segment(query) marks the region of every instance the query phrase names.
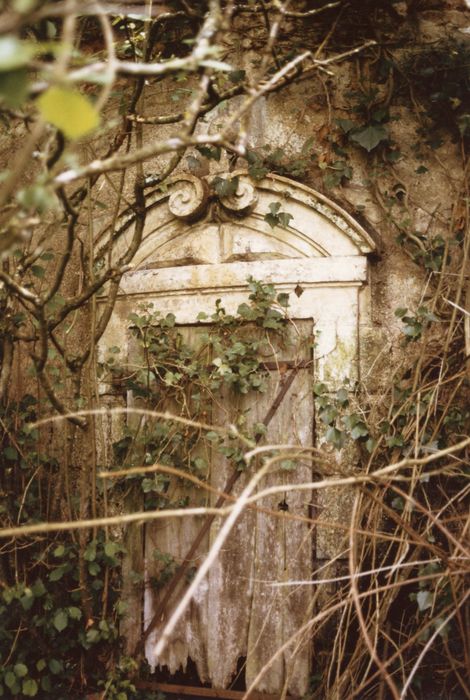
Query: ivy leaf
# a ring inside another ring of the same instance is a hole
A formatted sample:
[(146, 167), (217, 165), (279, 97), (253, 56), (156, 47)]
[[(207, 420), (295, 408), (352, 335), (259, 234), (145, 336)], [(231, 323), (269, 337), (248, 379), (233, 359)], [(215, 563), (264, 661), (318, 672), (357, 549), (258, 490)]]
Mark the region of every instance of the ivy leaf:
[(351, 436), (353, 440), (356, 440), (362, 437), (366, 437), (368, 434), (368, 430), (366, 426), (363, 422), (359, 422), (351, 431)]
[(89, 563), (88, 568), (89, 573), (94, 576), (98, 574), (101, 570), (101, 568), (98, 563), (97, 563), (93, 561)]
[(18, 458), (18, 454), (17, 450), (13, 447), (12, 446), (8, 446), (3, 450), (3, 454), (6, 459), (12, 461), (17, 459)]
[(362, 147), (369, 152), (373, 150), (380, 142), (388, 139), (388, 132), (382, 125), (370, 125), (366, 127), (351, 133), (349, 139), (357, 143)]
[(239, 177), (227, 178), (227, 179), (216, 176), (212, 182), (214, 189), (218, 196), (223, 197), (227, 197), (236, 194), (238, 187)]
[(63, 545), (58, 545), (55, 549), (53, 553), (53, 556), (59, 558), (63, 556), (65, 552), (65, 546)]
[(278, 219), (277, 215), (274, 215), (269, 213), (264, 216), (264, 220), (268, 223), (271, 228), (275, 228), (278, 223)]
[(281, 227), (286, 228), (289, 224), (290, 220), (292, 220), (294, 216), (290, 214), (285, 212), (281, 212), (278, 214), (279, 224)]
[(118, 553), (120, 549), (120, 545), (115, 542), (109, 541), (105, 543), (104, 547), (104, 551), (105, 555), (111, 558), (112, 558)]
[(36, 597), (40, 597), (44, 595), (47, 591), (41, 579), (37, 579), (37, 581), (33, 584), (32, 589), (33, 595)]
[(62, 662), (56, 659), (52, 658), (53, 659), (50, 659), (48, 664), (50, 672), (56, 675), (62, 672), (63, 668), (63, 666)]
[(100, 638), (100, 634), (99, 630), (95, 629), (89, 629), (86, 634), (86, 642), (90, 644), (96, 643)]
[(338, 415), (338, 412), (334, 406), (330, 405), (323, 410), (319, 413), (320, 420), (326, 425), (330, 425), (334, 422)]
[(91, 562), (95, 560), (96, 556), (96, 540), (92, 540), (87, 546), (86, 548), (83, 556), (85, 560)]
[(399, 307), (394, 311), (394, 315), (398, 317), (399, 318), (403, 318), (406, 314), (408, 310), (407, 308), (403, 307)]
[(73, 606), (72, 606), (67, 608), (67, 612), (70, 618), (76, 620), (80, 620), (82, 616), (82, 612), (79, 607)]
[(279, 202), (272, 202), (269, 204), (269, 208), (270, 212), (274, 215), (277, 215), (281, 207), (281, 203)]
[(40, 279), (44, 278), (45, 274), (45, 268), (39, 265), (33, 265), (31, 268), (32, 274), (36, 277)]
[(35, 697), (38, 691), (38, 686), (37, 682), (33, 679), (28, 679), (23, 682), (22, 687), (22, 691), (23, 695), (31, 697)]
[(349, 395), (347, 390), (343, 387), (341, 387), (337, 392), (336, 396), (337, 400), (341, 406), (345, 406), (348, 405), (349, 401)]
[(346, 439), (345, 433), (341, 431), (334, 427), (330, 427), (327, 432), (325, 437), (327, 441), (333, 444), (336, 449), (340, 449), (344, 446)]
[(55, 615), (53, 619), (53, 624), (57, 631), (60, 632), (66, 628), (68, 624), (68, 613), (64, 610), (59, 610)]
[[(18, 688), (16, 675), (11, 671), (7, 671), (4, 676), (4, 681), (7, 687), (14, 692), (14, 693), (19, 691), (19, 686)], [(16, 687), (18, 690), (15, 690)]]
[(313, 386), (313, 390), (314, 394), (318, 397), (324, 394), (328, 391), (328, 388), (326, 384), (319, 382), (321, 383), (315, 383)]
[(420, 611), (424, 611), (432, 606), (433, 597), (430, 591), (426, 590), (422, 590), (417, 594), (416, 598), (418, 605)]
[(58, 581), (61, 579), (68, 569), (68, 565), (67, 564), (63, 564), (53, 569), (49, 575), (49, 581), (53, 582)]
[(0, 72), (0, 95), (7, 106), (13, 108), (18, 108), (24, 101), (28, 94), (28, 74), (26, 69), (21, 68), (16, 70), (5, 72)]
[(14, 667), (14, 672), (17, 678), (21, 678), (25, 677), (28, 673), (28, 669), (26, 665), (22, 663), (16, 663)]
[[(196, 148), (200, 154), (208, 159), (212, 159), (220, 162), (221, 152), (221, 146), (215, 146), (212, 147), (208, 146), (197, 146)], [(198, 163), (199, 166), (199, 160)], [(223, 178), (218, 178), (221, 179)]]
[(49, 89), (38, 98), (37, 104), (42, 117), (64, 133), (71, 140), (77, 139), (89, 133), (98, 127), (100, 120), (98, 112), (89, 100), (77, 91), (70, 88), (56, 86)]
[(236, 70), (232, 71), (227, 74), (228, 79), (233, 83), (238, 83), (245, 79), (246, 75), (246, 74), (245, 70)]
[(356, 125), (352, 120), (346, 119), (336, 119), (335, 122), (342, 130), (345, 133), (349, 133)]

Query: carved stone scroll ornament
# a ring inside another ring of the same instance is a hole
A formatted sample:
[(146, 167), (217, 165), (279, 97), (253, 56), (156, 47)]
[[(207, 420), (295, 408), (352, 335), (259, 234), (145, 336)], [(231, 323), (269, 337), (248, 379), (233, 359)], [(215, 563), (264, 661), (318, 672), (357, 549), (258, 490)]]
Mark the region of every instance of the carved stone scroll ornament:
[(206, 181), (191, 175), (184, 175), (179, 177), (174, 186), (174, 190), (170, 195), (168, 202), (168, 206), (171, 213), (176, 217), (180, 219), (190, 221), (195, 219), (201, 215), (206, 209), (209, 198), (209, 187)]
[(239, 179), (237, 189), (233, 195), (225, 196), (221, 196), (219, 199), (224, 208), (236, 214), (247, 214), (255, 208), (258, 200), (258, 196), (255, 187), (249, 182), (245, 180)]
[[(246, 215), (254, 209), (258, 200), (258, 196), (255, 187), (247, 180), (239, 178), (236, 193), (226, 196), (217, 196), (210, 188), (208, 182), (193, 175), (183, 175), (177, 177), (172, 183), (172, 191), (168, 200), (168, 206), (171, 213), (180, 220), (193, 221), (203, 215), (206, 210), (210, 199), (218, 200), (225, 210), (236, 215)], [(238, 173), (234, 173), (231, 177), (236, 177)]]

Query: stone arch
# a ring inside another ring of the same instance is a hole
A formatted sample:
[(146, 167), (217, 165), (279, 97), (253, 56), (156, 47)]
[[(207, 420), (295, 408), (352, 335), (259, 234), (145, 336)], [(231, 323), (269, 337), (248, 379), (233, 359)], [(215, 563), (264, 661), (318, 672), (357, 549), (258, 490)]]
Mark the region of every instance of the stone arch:
[[(147, 194), (147, 218), (144, 236), (133, 263), (134, 270), (190, 265), (213, 264), (258, 260), (356, 256), (369, 254), (376, 249), (375, 242), (366, 230), (345, 210), (324, 195), (306, 186), (277, 175), (270, 175), (254, 183), (244, 170), (218, 176), (219, 184), (223, 180), (237, 185), (234, 194), (218, 195), (207, 179), (200, 179), (190, 175), (178, 176), (172, 179), (164, 191), (157, 189)], [(280, 210), (289, 213), (292, 218), (286, 227), (271, 226), (264, 219), (272, 202), (280, 203)], [(118, 239), (129, 236), (133, 227), (133, 213), (128, 211), (122, 218), (117, 230)]]

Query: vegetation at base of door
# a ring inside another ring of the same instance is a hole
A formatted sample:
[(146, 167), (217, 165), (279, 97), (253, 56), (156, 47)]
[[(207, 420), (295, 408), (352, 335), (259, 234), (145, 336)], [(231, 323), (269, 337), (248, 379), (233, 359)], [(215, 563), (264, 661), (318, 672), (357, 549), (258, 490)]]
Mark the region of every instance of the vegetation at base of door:
[[(108, 539), (101, 533), (86, 546), (84, 563), (92, 582), (90, 588), (91, 597), (84, 609), (79, 582), (79, 547), (72, 538), (62, 536), (50, 541), (39, 541), (24, 548), (19, 541), (16, 553), (22, 574), (15, 583), (8, 585), (5, 580), (0, 597), (0, 656), (2, 660), (0, 675), (0, 694), (5, 697), (18, 696), (64, 699), (80, 695), (80, 678), (85, 676), (91, 687), (99, 682), (106, 667), (118, 651), (118, 623), (124, 607), (119, 600), (119, 575), (122, 547), (118, 542)], [(42, 513), (37, 509), (29, 512), (26, 522), (42, 519)], [(6, 560), (4, 575), (11, 577)]]

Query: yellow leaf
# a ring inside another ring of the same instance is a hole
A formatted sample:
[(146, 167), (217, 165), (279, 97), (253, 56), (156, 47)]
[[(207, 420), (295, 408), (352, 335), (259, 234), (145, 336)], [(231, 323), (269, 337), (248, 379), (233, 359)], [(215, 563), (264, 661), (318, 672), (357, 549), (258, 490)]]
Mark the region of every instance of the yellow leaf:
[(89, 100), (74, 89), (63, 87), (51, 87), (38, 98), (37, 103), (42, 117), (63, 132), (65, 136), (71, 139), (77, 139), (87, 134), (97, 128), (100, 120), (98, 112)]

